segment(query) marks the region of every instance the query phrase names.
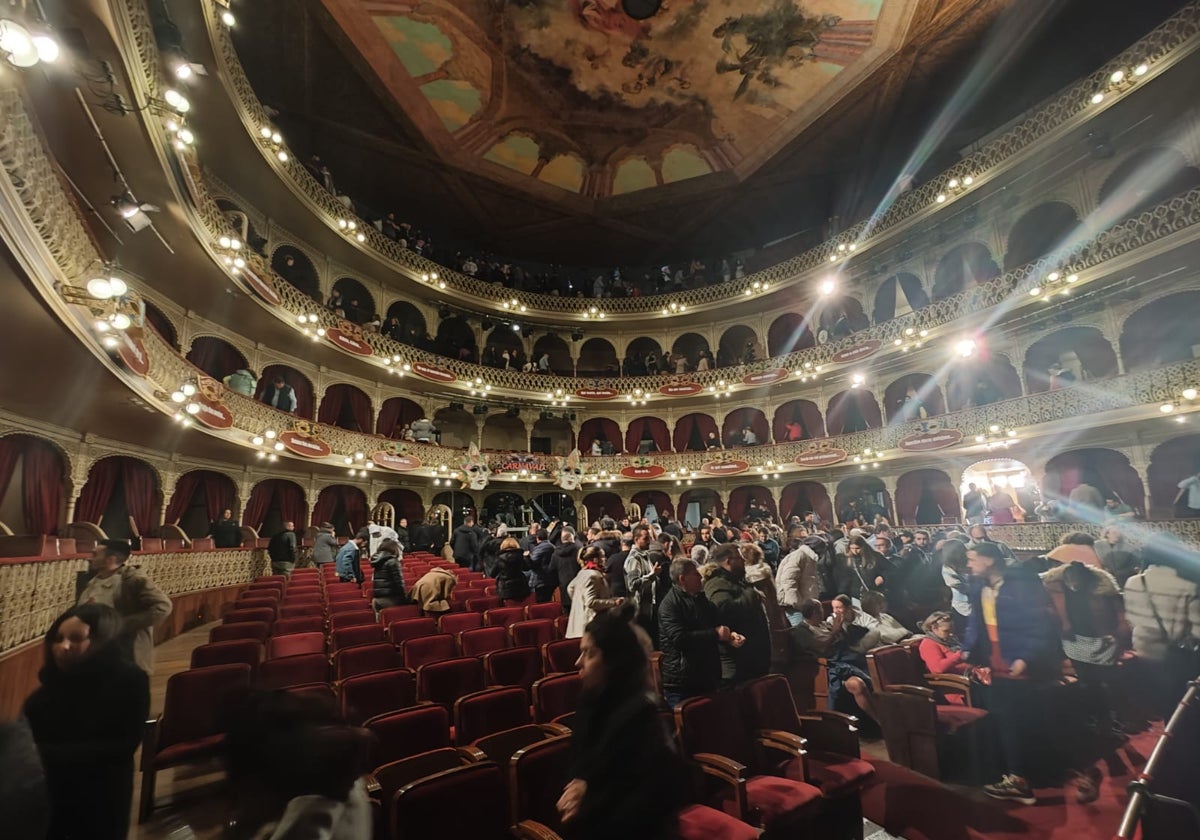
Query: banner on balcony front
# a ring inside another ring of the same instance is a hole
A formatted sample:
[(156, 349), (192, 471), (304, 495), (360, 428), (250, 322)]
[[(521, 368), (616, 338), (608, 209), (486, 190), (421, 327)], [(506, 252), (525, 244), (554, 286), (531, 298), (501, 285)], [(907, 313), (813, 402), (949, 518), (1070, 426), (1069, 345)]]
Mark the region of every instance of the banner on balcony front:
[(601, 401), (614, 399), (619, 395), (616, 389), (600, 387), (585, 387), (574, 390), (574, 395), (579, 398), (587, 400)]
[(232, 427), (234, 419), (232, 412), (222, 401), (222, 386), (214, 379), (202, 375), (197, 377), (197, 393), (192, 400), (199, 406), (199, 410), (193, 416), (196, 421), (212, 429), (225, 430)]
[(338, 326), (327, 330), (326, 339), (336, 346), (351, 353), (362, 356), (373, 356), (373, 350), (363, 337), (361, 327), (348, 321), (339, 321)]
[(248, 264), (239, 271), (245, 279), (247, 285), (261, 298), (270, 305), (281, 306), (284, 300), (275, 287), (274, 283), (269, 274), (261, 273), (252, 266)]
[(403, 450), (391, 451), (379, 450), (372, 454), (371, 459), (377, 466), (394, 471), (405, 472), (419, 469), (422, 465), (421, 460), (413, 455), (406, 454)]
[(663, 466), (656, 464), (649, 458), (641, 457), (633, 460), (631, 464), (622, 468), (619, 473), (622, 477), (638, 480), (646, 480), (658, 478), (665, 474), (666, 470)]
[(821, 447), (803, 452), (795, 458), (795, 463), (802, 467), (822, 467), (837, 464), (847, 459), (849, 453), (841, 448)]
[(150, 360), (146, 349), (141, 339), (130, 335), (127, 331), (121, 331), (116, 334), (117, 342), (116, 354), (125, 367), (132, 373), (140, 377), (144, 377), (148, 374), (150, 367)]
[(742, 384), (749, 386), (758, 386), (772, 384), (780, 381), (786, 378), (788, 374), (788, 370), (781, 368), (775, 368), (769, 370), (761, 371), (745, 375), (742, 379)]
[(831, 357), (830, 361), (837, 364), (858, 362), (875, 354), (882, 347), (883, 341), (876, 339), (870, 339), (837, 352)]
[(425, 379), (430, 381), (447, 384), (457, 381), (456, 375), (451, 371), (445, 368), (425, 362), (418, 361), (411, 364), (412, 372)]
[(691, 396), (699, 393), (703, 390), (703, 386), (699, 383), (689, 379), (677, 378), (659, 387), (658, 392), (660, 395), (670, 397), (680, 397)]
[(296, 429), (285, 431), (279, 434), (278, 440), (289, 451), (299, 456), (311, 458), (321, 458), (329, 456), (332, 452), (331, 448), (328, 443), (316, 436), (314, 432), (310, 431), (306, 423), (302, 427), (299, 423)]
[(749, 465), (747, 461), (731, 458), (718, 458), (702, 464), (700, 471), (708, 475), (719, 476), (735, 475), (748, 471)]
[(899, 448), (906, 451), (915, 452), (933, 451), (955, 445), (961, 442), (964, 436), (961, 430), (955, 429), (937, 429), (927, 431), (917, 432), (906, 436), (898, 442)]

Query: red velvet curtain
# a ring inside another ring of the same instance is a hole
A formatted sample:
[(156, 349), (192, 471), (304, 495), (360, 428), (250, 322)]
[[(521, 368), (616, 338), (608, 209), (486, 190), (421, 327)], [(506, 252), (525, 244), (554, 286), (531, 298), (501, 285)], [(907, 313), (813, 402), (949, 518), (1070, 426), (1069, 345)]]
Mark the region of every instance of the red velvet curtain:
[(295, 483), (281, 479), (269, 479), (261, 482), (253, 488), (242, 515), (242, 523), (256, 529), (261, 528), (268, 512), (276, 501), (282, 520), (303, 523), (305, 519), (305, 497), (302, 489)]
[(293, 388), (297, 402), (296, 415), (303, 418), (314, 419), (315, 398), (312, 386), (308, 379), (292, 368), (281, 365), (270, 365), (263, 369), (256, 393), (256, 398), (261, 399), (267, 388), (273, 386), (273, 381), (276, 374), (282, 376), (286, 384)]
[(409, 424), (423, 416), (424, 412), (417, 404), (410, 400), (398, 397), (394, 397), (384, 401), (376, 421), (375, 432), (386, 437), (399, 439), (404, 425)]
[(588, 525), (598, 520), (603, 508), (603, 514), (618, 521), (625, 516), (626, 512), (623, 501), (617, 494), (610, 492), (598, 492), (590, 494), (584, 498), (583, 503), (587, 511)]
[(613, 420), (606, 418), (590, 418), (581, 425), (578, 436), (578, 442), (581, 450), (585, 454), (590, 454), (592, 440), (609, 441), (617, 450), (621, 450), (622, 442), (618, 424)]
[[(959, 498), (953, 483), (947, 474), (940, 470), (930, 469), (922, 469), (908, 472), (902, 475), (897, 482), (895, 501), (895, 510), (899, 525), (932, 525), (941, 523), (942, 516), (956, 516), (959, 511)], [(940, 514), (935, 518), (928, 516), (924, 517), (932, 521), (918, 521), (918, 512), (924, 496), (931, 496), (933, 502), (940, 510)]]
[(392, 504), (395, 510), (395, 518), (397, 522), (402, 518), (407, 518), (412, 528), (424, 518), (424, 507), (418, 494), (410, 490), (398, 488), (394, 488), (384, 491), (379, 497), (379, 501)]
[(351, 533), (367, 525), (367, 514), (365, 494), (358, 488), (345, 485), (332, 485), (321, 490), (312, 512), (311, 521), (315, 526), (327, 521), (333, 521), (339, 508)]
[(361, 489), (350, 487), (343, 487), (343, 508), (351, 530), (356, 531), (368, 524), (368, 515), (365, 495)]
[(44, 535), (53, 534), (57, 529), (60, 512), (62, 508), (63, 483), (65, 466), (60, 452), (52, 445), (36, 438), (30, 438), (25, 450), (22, 470), (23, 482), (23, 501), (27, 528), (31, 533)]
[(814, 402), (806, 400), (793, 400), (780, 406), (774, 414), (772, 426), (776, 442), (783, 442), (787, 440), (787, 425), (794, 420), (798, 421), (802, 428), (802, 436), (799, 440), (806, 440), (825, 437), (825, 426), (819, 409)]
[(122, 458), (121, 471), (127, 510), (133, 520), (140, 535), (145, 536), (150, 534), (157, 523), (154, 519), (154, 510), (158, 495), (158, 486), (157, 475), (147, 464), (132, 458)]
[(203, 480), (202, 471), (198, 470), (183, 474), (177, 481), (175, 491), (168, 504), (164, 516), (165, 523), (177, 523), (189, 506), (197, 488)]
[(869, 391), (849, 390), (835, 395), (830, 401), (827, 418), (827, 431), (830, 436), (836, 436), (847, 432), (848, 419), (857, 414), (865, 423), (865, 428), (878, 428), (882, 426), (882, 419), (879, 407), (873, 395)]
[(203, 336), (195, 339), (186, 357), (195, 366), (210, 376), (220, 380), (239, 369), (248, 369), (247, 360), (237, 349), (222, 339), (210, 336)]
[(646, 490), (638, 493), (633, 496), (631, 501), (639, 505), (644, 512), (648, 504), (653, 504), (657, 512), (660, 516), (664, 514), (670, 516), (674, 516), (674, 507), (671, 502), (669, 496), (665, 493), (660, 491)]
[(336, 487), (327, 487), (321, 490), (311, 513), (311, 524), (319, 525), (332, 520), (339, 498)]
[[(352, 430), (369, 433), (373, 427), (371, 420), (372, 413), (370, 401), (366, 394), (356, 387), (341, 383), (329, 386), (321, 403), (317, 418), (319, 422)], [(352, 419), (351, 423), (356, 429), (343, 425), (343, 420), (348, 412)]]
[(25, 446), (21, 435), (15, 435), (0, 439), (0, 499), (4, 496), (15, 470), (18, 461), (24, 453)]
[(1113, 450), (1101, 449), (1084, 449), (1057, 455), (1047, 462), (1043, 489), (1048, 497), (1055, 498), (1067, 498), (1072, 490), (1081, 484), (1088, 475), (1099, 482), (1099, 489), (1102, 493), (1113, 492), (1123, 501), (1140, 512), (1145, 510), (1145, 492), (1141, 479), (1123, 455)]
[(655, 417), (640, 417), (631, 421), (626, 434), (626, 452), (636, 453), (643, 439), (652, 439), (658, 451), (667, 452), (671, 451), (670, 438), (665, 422)]
[(207, 516), (210, 521), (216, 520), (225, 509), (233, 509), (235, 502), (235, 492), (231, 481), (228, 477), (209, 470), (193, 470), (181, 476), (177, 482), (176, 489), (166, 509), (165, 521), (169, 523), (177, 523), (189, 506), (198, 488), (203, 487)]
[[(674, 435), (675, 452), (696, 451), (705, 449), (707, 437), (710, 432), (719, 432), (716, 422), (710, 415), (699, 413), (693, 413), (681, 417), (676, 423)], [(699, 450), (695, 449), (698, 434)]]
[(749, 503), (752, 499), (758, 502), (760, 506), (765, 505), (773, 517), (777, 515), (776, 504), (772, 495), (768, 489), (760, 486), (741, 486), (734, 489), (730, 495), (727, 511), (727, 522), (735, 526), (739, 526), (749, 507)]
[(210, 472), (205, 481), (204, 487), (206, 507), (210, 521), (218, 519), (225, 509), (233, 510), (236, 503), (236, 489), (231, 480), (226, 476)]
[(110, 457), (101, 460), (92, 467), (87, 480), (80, 493), (75, 512), (75, 520), (99, 525), (121, 474), (121, 457)]
[(781, 493), (780, 514), (784, 521), (794, 515), (801, 516), (812, 510), (824, 521), (832, 521), (832, 503), (824, 486), (818, 482), (802, 481), (787, 485)]
[(733, 440), (736, 445), (740, 445), (742, 427), (749, 425), (757, 437), (760, 444), (767, 444), (771, 442), (770, 430), (764, 414), (759, 409), (741, 408), (730, 412), (725, 418), (722, 425), (722, 434), (727, 447)]

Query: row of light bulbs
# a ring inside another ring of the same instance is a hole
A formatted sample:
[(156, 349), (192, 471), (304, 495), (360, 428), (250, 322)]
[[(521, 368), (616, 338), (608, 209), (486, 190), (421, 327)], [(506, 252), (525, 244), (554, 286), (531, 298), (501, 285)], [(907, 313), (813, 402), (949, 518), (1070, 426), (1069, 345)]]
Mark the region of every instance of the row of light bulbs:
[(1077, 282), (1079, 278), (1075, 273), (1065, 273), (1055, 270), (1046, 275), (1040, 284), (1029, 288), (1029, 295), (1036, 298), (1040, 297), (1043, 302), (1049, 302), (1056, 293), (1065, 296), (1069, 295), (1071, 286)]
[(1098, 105), (1102, 103), (1108, 94), (1122, 91), (1128, 88), (1147, 73), (1149, 69), (1148, 63), (1142, 62), (1127, 70), (1119, 69), (1110, 74), (1105, 89), (1094, 92), (1088, 100), (1093, 105)]

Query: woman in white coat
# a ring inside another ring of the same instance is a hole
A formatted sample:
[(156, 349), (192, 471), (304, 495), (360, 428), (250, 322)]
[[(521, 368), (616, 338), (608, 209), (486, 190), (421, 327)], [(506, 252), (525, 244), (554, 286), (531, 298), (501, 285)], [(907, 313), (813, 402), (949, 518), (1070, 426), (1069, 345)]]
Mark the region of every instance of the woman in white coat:
[(624, 598), (613, 598), (604, 573), (605, 553), (598, 545), (591, 545), (582, 550), (579, 560), (582, 568), (568, 586), (567, 592), (571, 604), (565, 638), (582, 638), (586, 627), (598, 613), (619, 606)]

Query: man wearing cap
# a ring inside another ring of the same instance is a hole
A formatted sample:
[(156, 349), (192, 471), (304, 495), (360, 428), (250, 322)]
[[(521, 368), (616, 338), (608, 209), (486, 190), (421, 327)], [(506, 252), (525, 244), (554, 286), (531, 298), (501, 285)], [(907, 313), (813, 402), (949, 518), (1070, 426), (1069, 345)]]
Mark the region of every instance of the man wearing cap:
[(370, 531), (366, 528), (362, 528), (356, 534), (354, 538), (350, 540), (338, 551), (335, 561), (339, 580), (343, 582), (354, 582), (361, 585), (364, 580), (360, 562), (361, 549), (370, 542)]

